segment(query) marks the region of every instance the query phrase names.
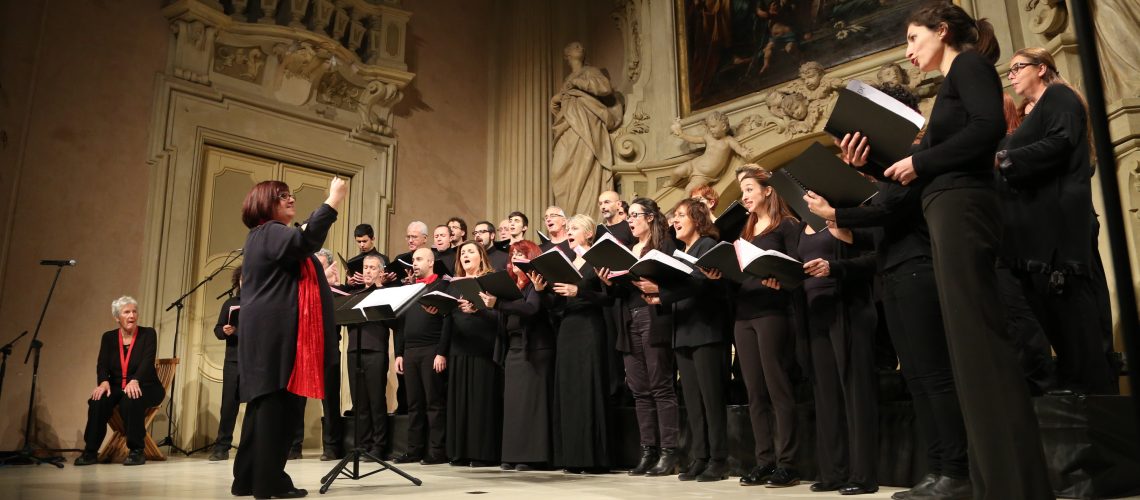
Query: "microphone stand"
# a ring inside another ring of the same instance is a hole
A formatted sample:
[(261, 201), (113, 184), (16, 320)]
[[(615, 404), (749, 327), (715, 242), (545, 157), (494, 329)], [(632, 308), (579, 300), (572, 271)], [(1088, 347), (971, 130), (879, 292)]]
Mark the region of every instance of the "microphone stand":
[(64, 266), (69, 264), (57, 264), (57, 271), (54, 277), (31, 340), (25, 359), (26, 365), (33, 351), (35, 352), (33, 367), (31, 389), (29, 393), (29, 399), (24, 434), (24, 446), (13, 455), (4, 459), (2, 464), (33, 464), (37, 465), (47, 463), (54, 465), (59, 468), (63, 468), (64, 457), (56, 455), (41, 457), (35, 455), (31, 442), (31, 430), (35, 412), (35, 399), (42, 348), (44, 344), (38, 338), (42, 324), (59, 278)]
[(14, 344), (21, 338), (25, 336), (29, 331), (25, 331), (11, 341), (0, 348), (0, 352), (3, 356), (2, 361), (0, 361), (0, 399), (2, 399), (2, 392), (6, 369), (6, 363), (8, 356), (12, 354)]
[[(179, 333), (180, 333), (180, 322), (185, 300), (196, 291), (214, 278), (242, 255), (242, 249), (230, 253), (232, 254), (221, 266), (195, 285), (169, 305), (163, 312), (168, 312), (176, 307), (176, 322), (172, 352), (172, 357), (177, 358)], [(156, 444), (157, 447), (168, 446), (171, 451), (176, 451), (188, 456), (192, 453), (176, 445), (173, 439), (173, 425), (175, 410), (176, 376), (172, 376), (167, 410), (168, 422), (168, 431), (166, 436)]]

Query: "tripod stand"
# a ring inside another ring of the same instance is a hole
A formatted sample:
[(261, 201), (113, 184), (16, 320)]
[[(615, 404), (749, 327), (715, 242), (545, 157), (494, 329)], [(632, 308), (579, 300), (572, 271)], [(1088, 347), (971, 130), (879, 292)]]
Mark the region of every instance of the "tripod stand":
[(29, 332), (25, 331), (11, 341), (0, 348), (0, 353), (2, 353), (3, 357), (2, 361), (0, 361), (0, 396), (2, 396), (3, 383), (4, 381), (6, 370), (6, 363), (8, 356), (12, 353), (14, 344)]
[(64, 457), (55, 455), (43, 457), (37, 457), (31, 443), (31, 432), (35, 411), (35, 397), (43, 342), (38, 339), (38, 335), (63, 267), (73, 265), (70, 263), (56, 263), (57, 271), (54, 277), (31, 340), (28, 352), (25, 357), (25, 365), (34, 350), (35, 354), (32, 375), (32, 383), (29, 398), (24, 434), (24, 446), (12, 456), (4, 459), (3, 464), (36, 464), (49, 463), (59, 468), (63, 468)]
[[(357, 348), (354, 354), (356, 362), (356, 369), (353, 374), (357, 390), (352, 393), (354, 428), (354, 445), (352, 450), (321, 479), (320, 494), (326, 493), (336, 479), (342, 476), (352, 480), (358, 480), (386, 470), (391, 470), (418, 486), (422, 484), (421, 480), (408, 474), (378, 457), (363, 449), (361, 441), (361, 423), (360, 418), (361, 408), (357, 403), (357, 392), (365, 390), (364, 371), (362, 360), (361, 328), (355, 328), (349, 335), (355, 335)], [(361, 475), (360, 464), (362, 458), (370, 460), (378, 464), (379, 468)]]
[[(242, 255), (241, 249), (230, 253), (223, 265), (218, 268), (173, 302), (163, 312), (167, 312), (176, 307), (176, 321), (172, 357), (177, 358), (178, 342), (180, 331), (180, 322), (185, 299), (214, 278)], [(158, 447), (169, 446), (171, 451), (176, 451), (188, 456), (194, 451), (186, 451), (175, 444), (173, 438), (173, 428), (176, 388), (176, 376), (171, 379), (170, 397), (167, 410), (168, 422), (168, 434), (156, 444)]]

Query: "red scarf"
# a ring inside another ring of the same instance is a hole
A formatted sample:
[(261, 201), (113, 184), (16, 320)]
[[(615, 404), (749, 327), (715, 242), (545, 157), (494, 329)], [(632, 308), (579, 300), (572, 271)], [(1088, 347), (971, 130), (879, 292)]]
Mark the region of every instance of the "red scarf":
[(425, 278), (415, 280), (417, 284), (423, 283), (426, 284), (430, 284), (434, 282), (438, 277), (438, 275), (434, 273)]
[(301, 396), (318, 399), (324, 399), (324, 335), (323, 314), (316, 266), (311, 258), (301, 262), (301, 279), (298, 284), (298, 316), (297, 349), (293, 369), (287, 387), (288, 391)]
[(119, 329), (119, 355), (122, 375), (121, 380), (121, 388), (124, 390), (128, 382), (128, 367), (130, 358), (137, 341), (138, 328), (136, 326), (135, 334), (132, 339), (130, 346), (125, 354), (123, 352), (125, 344), (124, 341), (124, 332), (122, 328)]

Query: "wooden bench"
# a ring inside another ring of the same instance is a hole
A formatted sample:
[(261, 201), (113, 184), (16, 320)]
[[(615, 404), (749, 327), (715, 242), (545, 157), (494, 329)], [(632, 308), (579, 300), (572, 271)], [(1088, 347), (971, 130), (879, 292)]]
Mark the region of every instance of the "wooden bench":
[[(98, 462), (123, 462), (129, 453), (127, 443), (125, 425), (117, 407), (116, 406), (108, 423), (113, 433), (110, 440), (103, 447), (98, 456)], [(156, 361), (156, 371), (160, 382), (168, 397), (175, 370), (179, 362), (179, 358), (164, 358)], [(165, 461), (166, 457), (154, 441), (148, 432), (146, 432), (144, 453), (147, 460)], [(146, 410), (143, 427), (149, 429), (152, 421), (162, 407), (162, 401), (160, 404)]]

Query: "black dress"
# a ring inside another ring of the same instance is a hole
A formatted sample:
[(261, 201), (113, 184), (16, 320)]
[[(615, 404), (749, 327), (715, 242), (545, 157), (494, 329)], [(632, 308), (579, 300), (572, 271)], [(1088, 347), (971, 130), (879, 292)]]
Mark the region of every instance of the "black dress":
[[(474, 461), (488, 464), (499, 463), (502, 442), (503, 372), (496, 360), (499, 315), (495, 310), (479, 309), (472, 313), (465, 313), (457, 309), (444, 320), (451, 322), (450, 352), (446, 359), (449, 378), (447, 393), (447, 416), (446, 445), (448, 456), (452, 461)], [(460, 293), (453, 287), (449, 293), (455, 297)]]
[(577, 284), (578, 292), (575, 297), (559, 298), (554, 306), (560, 317), (555, 357), (554, 465), (571, 469), (599, 469), (611, 467), (613, 452), (611, 448), (612, 416), (609, 394), (609, 381), (608, 362), (612, 348), (607, 339), (603, 308), (610, 301), (591, 265), (585, 263), (581, 270), (584, 278)]
[(497, 307), (505, 319), (508, 347), (505, 362), (505, 379), (504, 388), (502, 461), (509, 463), (550, 463), (553, 455), (552, 431), (554, 380), (555, 338), (547, 307), (549, 296), (535, 291), (529, 283), (522, 291), (523, 299), (497, 302)]

